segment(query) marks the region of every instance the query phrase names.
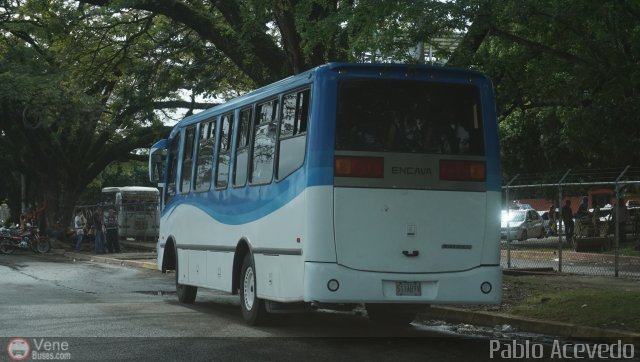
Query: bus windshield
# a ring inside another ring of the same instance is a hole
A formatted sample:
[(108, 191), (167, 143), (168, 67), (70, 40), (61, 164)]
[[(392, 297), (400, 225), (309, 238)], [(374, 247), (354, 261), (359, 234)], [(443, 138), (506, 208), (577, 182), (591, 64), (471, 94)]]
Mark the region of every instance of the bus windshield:
[(451, 154), (484, 155), (484, 144), (479, 91), (476, 86), (386, 79), (388, 80), (346, 80), (339, 83), (336, 134), (336, 150), (437, 154)]

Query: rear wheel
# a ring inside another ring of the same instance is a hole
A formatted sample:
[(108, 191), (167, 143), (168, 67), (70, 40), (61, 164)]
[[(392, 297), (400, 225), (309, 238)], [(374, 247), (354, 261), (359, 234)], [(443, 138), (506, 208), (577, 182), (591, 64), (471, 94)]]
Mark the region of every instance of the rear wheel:
[(175, 275), (176, 293), (178, 297), (179, 302), (186, 304), (193, 304), (195, 300), (197, 293), (197, 287), (188, 285), (184, 285), (179, 283), (179, 276), (180, 274), (178, 260), (178, 253), (176, 249), (175, 271)]
[(416, 317), (416, 312), (405, 312), (389, 306), (372, 304), (367, 304), (366, 307), (368, 318), (374, 323), (379, 325), (396, 326), (398, 327), (403, 326), (408, 326)]
[(49, 252), (51, 248), (51, 244), (48, 238), (41, 239), (39, 238), (34, 241), (35, 243), (36, 248), (37, 252), (44, 254)]
[(252, 258), (250, 254), (247, 254), (243, 261), (240, 278), (240, 303), (243, 317), (248, 324), (253, 325), (264, 325), (268, 323), (270, 316), (266, 310), (264, 300), (257, 297), (256, 282), (256, 273)]

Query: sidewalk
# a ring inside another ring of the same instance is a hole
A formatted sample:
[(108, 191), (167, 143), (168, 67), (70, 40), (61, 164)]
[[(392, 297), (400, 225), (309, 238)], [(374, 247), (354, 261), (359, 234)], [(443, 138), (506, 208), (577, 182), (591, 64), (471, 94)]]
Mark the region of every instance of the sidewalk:
[[(419, 315), (418, 320), (439, 320), (454, 323), (462, 323), (489, 327), (508, 326), (516, 331), (536, 333), (552, 336), (571, 338), (582, 338), (602, 340), (620, 339), (627, 343), (640, 343), (640, 332), (635, 332), (613, 329), (598, 328), (554, 321), (527, 318), (497, 311), (479, 310), (470, 306), (454, 307), (433, 305), (428, 311)], [(65, 252), (66, 257), (73, 260), (82, 260), (107, 264), (156, 270), (156, 243), (128, 241), (122, 241), (121, 246), (125, 253), (94, 255), (87, 252), (83, 253)], [(525, 278), (520, 286), (525, 290), (532, 286)], [(503, 304), (510, 302), (509, 298), (504, 297)], [(616, 284), (612, 279), (611, 284)], [(620, 279), (611, 278), (619, 281)]]
[(62, 254), (68, 258), (74, 260), (82, 260), (107, 264), (156, 270), (156, 260), (157, 256), (155, 243), (131, 241), (120, 241), (121, 249), (126, 251), (122, 253), (104, 254), (96, 255), (91, 252), (84, 252), (76, 253), (73, 251), (66, 251)]

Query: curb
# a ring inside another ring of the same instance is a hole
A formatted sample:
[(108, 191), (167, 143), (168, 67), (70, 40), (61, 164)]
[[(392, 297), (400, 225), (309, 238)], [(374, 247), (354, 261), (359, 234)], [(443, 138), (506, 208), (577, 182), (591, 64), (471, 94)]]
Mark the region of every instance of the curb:
[(63, 255), (69, 259), (74, 260), (83, 260), (93, 262), (97, 262), (112, 265), (117, 265), (129, 267), (141, 268), (153, 270), (158, 270), (155, 262), (144, 261), (134, 260), (125, 260), (97, 255), (92, 255), (80, 254), (73, 252), (65, 252)]
[(627, 331), (583, 326), (567, 323), (544, 320), (540, 320), (509, 315), (482, 311), (470, 311), (457, 308), (449, 307), (432, 306), (429, 310), (420, 315), (433, 319), (440, 319), (451, 322), (465, 323), (492, 327), (499, 325), (507, 324), (515, 328), (519, 331), (530, 332), (553, 336), (558, 336), (572, 338), (607, 339), (613, 338), (636, 343), (640, 341), (640, 333), (636, 333)]

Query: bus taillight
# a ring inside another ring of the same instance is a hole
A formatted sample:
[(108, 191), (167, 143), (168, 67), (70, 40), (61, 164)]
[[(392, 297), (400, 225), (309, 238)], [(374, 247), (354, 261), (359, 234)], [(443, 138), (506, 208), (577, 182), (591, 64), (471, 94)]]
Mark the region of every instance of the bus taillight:
[(459, 181), (485, 181), (486, 173), (485, 162), (479, 161), (453, 160), (440, 160), (440, 180)]
[(334, 171), (336, 177), (350, 177), (373, 178), (384, 178), (384, 157), (365, 157), (343, 156), (336, 156), (334, 163)]

